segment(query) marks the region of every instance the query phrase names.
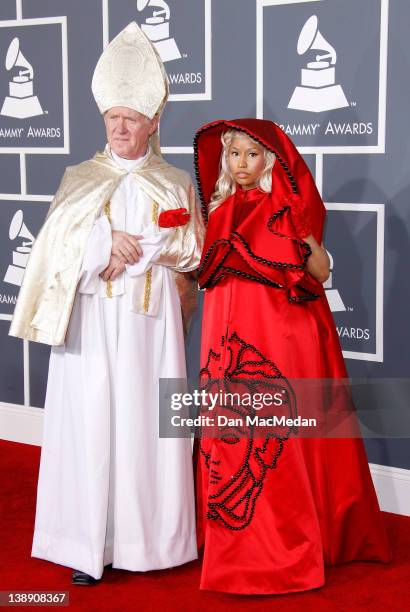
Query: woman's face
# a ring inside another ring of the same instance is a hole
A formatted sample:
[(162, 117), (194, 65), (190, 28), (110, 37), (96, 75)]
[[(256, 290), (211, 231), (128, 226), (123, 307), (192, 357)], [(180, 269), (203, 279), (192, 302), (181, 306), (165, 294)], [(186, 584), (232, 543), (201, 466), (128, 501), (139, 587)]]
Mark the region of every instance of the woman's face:
[(234, 137), (228, 149), (228, 167), (236, 183), (244, 189), (251, 189), (257, 186), (265, 165), (264, 148), (260, 145), (254, 142), (246, 136), (240, 135)]

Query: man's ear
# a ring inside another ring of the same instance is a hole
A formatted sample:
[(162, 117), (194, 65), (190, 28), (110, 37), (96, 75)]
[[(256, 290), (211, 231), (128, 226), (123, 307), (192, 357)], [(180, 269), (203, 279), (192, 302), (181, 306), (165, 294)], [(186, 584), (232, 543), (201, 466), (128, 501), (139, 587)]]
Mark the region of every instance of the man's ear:
[(154, 134), (158, 128), (160, 116), (157, 114), (156, 114), (151, 121), (150, 136)]

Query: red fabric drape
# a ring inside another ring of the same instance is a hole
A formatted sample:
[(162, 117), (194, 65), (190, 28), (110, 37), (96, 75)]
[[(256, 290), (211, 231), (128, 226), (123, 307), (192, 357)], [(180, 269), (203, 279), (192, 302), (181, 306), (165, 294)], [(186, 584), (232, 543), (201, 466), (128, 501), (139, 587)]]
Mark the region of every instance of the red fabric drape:
[[(274, 152), (277, 157), (272, 174), (272, 194), (266, 194), (257, 189), (246, 191), (239, 190), (210, 214), (199, 278), (200, 284), (206, 288), (202, 333), (201, 376), (203, 381), (223, 379), (225, 384), (252, 378), (260, 384), (275, 379), (282, 383), (296, 379), (343, 379), (347, 376), (336, 329), (322, 286), (305, 271), (310, 249), (298, 236), (292, 223), (291, 208), (296, 193), (302, 198), (310, 213), (313, 234), (319, 242), (322, 238), (325, 210), (307, 166), (287, 136), (273, 122), (250, 119), (216, 121), (200, 129), (195, 140), (196, 165), (204, 217), (219, 173), (222, 132), (233, 127), (244, 131)], [(389, 560), (390, 553), (361, 439), (296, 438), (290, 435), (230, 441), (205, 437), (197, 446), (198, 543), (205, 548), (200, 588), (237, 593), (283, 593), (314, 588), (324, 584), (324, 565), (353, 560)]]

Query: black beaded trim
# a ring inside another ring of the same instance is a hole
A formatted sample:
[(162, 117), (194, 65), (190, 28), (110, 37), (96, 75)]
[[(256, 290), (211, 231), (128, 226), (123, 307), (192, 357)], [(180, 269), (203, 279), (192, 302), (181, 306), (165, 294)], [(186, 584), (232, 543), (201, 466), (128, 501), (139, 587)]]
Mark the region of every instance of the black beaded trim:
[[(285, 441), (290, 437), (291, 429), (285, 437), (274, 434), (265, 437), (262, 446), (254, 447), (254, 438), (249, 438), (243, 462), (236, 474), (232, 475), (230, 481), (224, 485), (214, 494), (208, 496), (208, 511), (206, 517), (210, 520), (218, 521), (231, 531), (239, 531), (245, 529), (250, 523), (254, 515), (256, 501), (262, 491), (267, 470), (276, 468), (279, 457), (283, 451)], [(265, 357), (262, 352), (253, 345), (242, 340), (237, 333), (233, 332), (229, 338), (222, 336), (221, 347), (225, 345), (230, 354), (229, 364), (224, 371), (223, 379), (227, 382), (236, 382), (241, 380), (240, 376), (250, 376), (260, 375), (267, 379), (276, 379), (285, 381), (290, 390), (290, 385), (275, 363)], [(211, 454), (204, 450), (200, 441), (199, 448), (204, 459), (206, 468), (210, 470), (210, 484), (218, 485), (222, 479), (218, 472), (210, 467), (210, 464), (219, 465), (221, 460), (211, 461)], [(207, 362), (200, 372), (207, 375), (208, 384), (218, 382), (218, 379), (213, 379), (210, 365), (213, 358), (220, 362), (222, 354), (210, 349), (208, 355)], [(262, 458), (272, 438), (275, 438), (277, 447), (269, 464), (264, 462)], [(247, 464), (252, 453), (261, 470), (261, 477), (257, 480)], [(263, 369), (251, 372), (245, 368), (250, 365), (267, 366), (273, 370), (273, 375)], [(247, 486), (246, 492), (231, 507), (227, 505), (232, 498)], [(233, 349), (229, 346), (232, 342), (239, 343), (240, 347), (233, 366)], [(241, 361), (244, 354), (248, 350), (254, 353), (258, 359)], [(244, 502), (244, 511), (240, 514), (235, 512), (236, 508)], [(229, 521), (218, 512), (218, 508), (223, 508), (223, 512), (229, 517)], [(212, 501), (220, 498), (228, 489), (230, 489), (223, 501)], [(296, 413), (296, 401), (293, 395)], [(236, 485), (231, 489), (233, 483)]]
[[(267, 225), (268, 229), (271, 233), (280, 237), (284, 239), (293, 241), (297, 244), (304, 250), (303, 261), (300, 269), (306, 269), (308, 259), (312, 253), (312, 250), (309, 244), (302, 240), (295, 238), (290, 237), (278, 232), (273, 229), (273, 226), (277, 219), (287, 211), (290, 215), (291, 207), (288, 205), (284, 205), (280, 210), (273, 214), (269, 220)], [(315, 299), (319, 297), (318, 295), (311, 293), (312, 299)]]
[[(245, 279), (278, 289), (285, 289), (284, 285), (267, 279), (259, 274), (256, 269), (254, 275), (223, 265), (224, 262), (234, 247), (233, 243), (227, 239), (219, 239), (212, 244), (203, 258), (203, 260), (198, 270), (198, 275), (201, 275), (215, 249), (220, 245), (227, 245), (230, 247), (227, 251), (209, 279), (204, 283), (200, 285), (201, 289), (210, 288), (214, 286), (225, 277), (225, 273), (233, 274)], [(302, 264), (293, 264), (285, 262), (272, 261), (261, 257), (254, 254), (250, 247), (243, 237), (237, 232), (231, 232), (242, 244), (251, 258), (268, 266), (281, 269), (305, 270), (308, 259), (311, 254), (311, 247), (304, 241), (281, 234), (273, 229), (273, 225), (278, 218), (286, 212), (290, 210), (290, 206), (285, 206), (277, 212), (268, 220), (268, 230), (278, 237), (296, 242), (304, 251), (303, 260)], [(292, 296), (287, 299), (292, 303), (296, 303), (306, 301), (311, 301), (320, 297), (298, 284), (295, 286), (306, 294), (303, 296)]]
[[(208, 250), (204, 258), (202, 263), (197, 272), (198, 276), (201, 274), (204, 268), (207, 264), (210, 257), (212, 253), (218, 245), (223, 244), (229, 245), (229, 248), (226, 253), (223, 257), (220, 262), (216, 267), (209, 281), (200, 286), (201, 289), (207, 288), (208, 286), (212, 286), (218, 282), (224, 275), (218, 277), (218, 273), (223, 266), (224, 262), (230, 253), (232, 249), (232, 244), (229, 240), (225, 239), (219, 239), (214, 242)], [(215, 279), (215, 281), (212, 280)]]
[[(275, 375), (271, 375), (263, 371), (253, 372), (252, 375), (260, 373), (263, 377), (270, 379), (271, 378), (283, 380), (289, 384), (288, 382), (276, 364), (264, 356), (263, 353), (252, 344), (246, 342), (240, 338), (237, 332), (233, 332), (229, 339), (230, 344), (234, 341), (238, 343), (241, 347), (237, 355), (235, 366), (232, 371), (232, 359), (227, 369), (230, 373), (230, 379), (233, 375), (238, 376), (244, 374), (249, 375), (249, 372), (243, 369), (243, 366), (254, 365), (258, 365), (262, 366), (266, 364), (274, 370)], [(242, 355), (248, 350), (252, 351), (261, 360), (249, 360), (241, 361)]]
[[(240, 241), (251, 258), (270, 267), (281, 269), (303, 270), (305, 269), (307, 260), (311, 253), (311, 249), (309, 245), (305, 244), (308, 248), (304, 255), (303, 264), (295, 264), (268, 260), (253, 253), (249, 246), (242, 236), (236, 232), (232, 232), (232, 235), (236, 237)], [(280, 236), (280, 237), (292, 240), (291, 238), (272, 231), (276, 235)]]
[(212, 379), (212, 376), (209, 367), (212, 358), (213, 358), (217, 361), (220, 361), (221, 357), (221, 353), (217, 353), (211, 349), (210, 348), (208, 355), (207, 361), (204, 367), (199, 371), (200, 381), (205, 374), (209, 380), (205, 381), (207, 382)]
[(220, 125), (225, 125), (229, 129), (234, 129), (244, 133), (274, 154), (282, 167), (289, 181), (293, 193), (297, 194), (298, 192), (296, 181), (285, 162), (274, 148), (264, 142), (247, 129), (227, 125), (226, 121), (223, 120), (201, 128), (196, 134), (194, 138), (194, 163), (196, 179), (198, 187), (198, 191), (201, 203), (201, 210), (204, 222), (206, 225), (208, 220), (208, 207), (204, 195), (200, 176), (199, 163), (198, 142), (200, 137), (203, 133)]
[(232, 247), (232, 243), (229, 240), (225, 239), (218, 239), (211, 245), (207, 252), (204, 256), (202, 262), (197, 271), (198, 276), (202, 273), (208, 262), (208, 261), (216, 247), (222, 244), (228, 245), (230, 247), (227, 251), (227, 254), (229, 254)]
[[(207, 283), (201, 286), (202, 289), (211, 288), (217, 284), (221, 280), (225, 277), (224, 272), (238, 276), (247, 280), (253, 281), (263, 285), (278, 289), (284, 289), (284, 286), (264, 278), (251, 275), (242, 271), (229, 267), (223, 266), (221, 269), (221, 273), (217, 279), (208, 281)], [(292, 303), (297, 303), (316, 300), (320, 295), (315, 294), (299, 284), (294, 285), (301, 291), (305, 293), (305, 295), (293, 296), (288, 297), (288, 301)]]
[(225, 277), (224, 272), (238, 276), (247, 280), (253, 281), (273, 288), (280, 289), (284, 289), (284, 286), (280, 284), (261, 277), (244, 272), (231, 267), (225, 266), (221, 266), (221, 273), (218, 278), (213, 280), (206, 284), (203, 288), (213, 287), (221, 280)]
[[(211, 503), (208, 504), (209, 510), (206, 515), (209, 520), (218, 520), (226, 527), (232, 531), (240, 531), (246, 528), (252, 520), (255, 512), (256, 501), (263, 489), (263, 480), (257, 482), (252, 473), (248, 472), (254, 484), (253, 488), (246, 492), (244, 496), (239, 499), (239, 501), (230, 508), (225, 507), (224, 509), (229, 516), (230, 520), (237, 523), (241, 521), (240, 525), (229, 523), (221, 515), (216, 512), (215, 508), (221, 504)], [(278, 449), (273, 458), (272, 464), (266, 467), (274, 469), (276, 466), (277, 460), (283, 450), (283, 440), (277, 439)], [(232, 494), (227, 497), (227, 501), (231, 497), (246, 485), (246, 474)], [(241, 515), (235, 514), (234, 509), (244, 501), (246, 499), (245, 508)], [(258, 451), (263, 449), (255, 448), (255, 459), (260, 463), (262, 468), (266, 466), (260, 458)]]
[(303, 296), (290, 297), (288, 298), (290, 302), (294, 302), (296, 303), (306, 301), (311, 301), (319, 298), (320, 296), (316, 294), (315, 294), (299, 284), (294, 285), (301, 291), (305, 293), (305, 295)]

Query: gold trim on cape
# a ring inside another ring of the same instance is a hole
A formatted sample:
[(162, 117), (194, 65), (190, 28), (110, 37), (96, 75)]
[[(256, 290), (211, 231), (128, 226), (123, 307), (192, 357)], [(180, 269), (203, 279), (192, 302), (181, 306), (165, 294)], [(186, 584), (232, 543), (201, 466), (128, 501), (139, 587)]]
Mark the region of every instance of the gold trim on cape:
[[(104, 213), (108, 219), (109, 222), (112, 229), (111, 207), (111, 202), (109, 201), (105, 203), (104, 208)], [(113, 281), (110, 280), (106, 281), (106, 293), (107, 297), (112, 298), (112, 282)]]

